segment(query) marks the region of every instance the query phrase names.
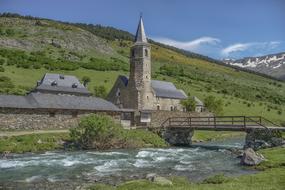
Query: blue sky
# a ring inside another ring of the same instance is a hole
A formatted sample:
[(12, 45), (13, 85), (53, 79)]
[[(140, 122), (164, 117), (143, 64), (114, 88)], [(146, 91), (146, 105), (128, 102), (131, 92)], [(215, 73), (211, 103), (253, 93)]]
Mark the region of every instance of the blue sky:
[(139, 17), (140, 12), (143, 12), (144, 23), (148, 37), (157, 41), (178, 47), (184, 49), (219, 59), (224, 58), (238, 58), (246, 56), (255, 56), (285, 51), (285, 0), (0, 0), (0, 12), (10, 12), (72, 22), (77, 22), (99, 24), (111, 26), (135, 33)]

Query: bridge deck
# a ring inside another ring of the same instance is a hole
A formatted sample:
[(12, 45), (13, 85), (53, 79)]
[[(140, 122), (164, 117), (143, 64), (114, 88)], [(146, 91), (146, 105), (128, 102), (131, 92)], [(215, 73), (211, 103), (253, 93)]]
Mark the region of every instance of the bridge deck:
[(191, 128), (197, 130), (201, 130), (222, 131), (245, 131), (255, 129), (278, 130), (285, 131), (285, 127), (281, 127), (270, 121), (262, 117), (258, 116), (250, 116), (252, 117), (244, 116), (217, 116), (213, 117), (172, 117), (167, 119), (162, 125), (163, 128), (173, 128), (177, 129), (186, 128)]

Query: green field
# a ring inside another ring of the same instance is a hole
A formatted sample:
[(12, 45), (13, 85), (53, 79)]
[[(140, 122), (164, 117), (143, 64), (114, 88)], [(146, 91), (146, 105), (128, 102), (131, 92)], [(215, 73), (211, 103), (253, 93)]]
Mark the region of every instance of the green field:
[[(7, 94), (25, 94), (35, 86), (37, 81), (41, 79), (45, 72), (76, 75), (80, 80), (84, 76), (88, 76), (91, 80), (88, 89), (93, 93), (95, 86), (105, 86), (107, 92), (110, 90), (119, 74), (128, 75), (128, 58), (133, 36), (129, 33), (112, 28), (97, 28), (94, 26), (70, 24), (47, 20), (18, 17), (1, 17), (0, 18), (0, 39), (6, 41), (8, 45), (0, 47), (0, 76), (7, 76), (13, 83), (8, 87), (0, 79), (0, 92)], [(285, 125), (285, 83), (214, 63), (210, 59), (197, 55), (189, 55), (178, 50), (172, 49), (156, 43), (152, 43), (152, 78), (162, 80), (171, 81), (179, 88), (183, 89), (189, 96), (196, 96), (202, 100), (211, 95), (223, 101), (223, 115), (259, 115), (283, 125)], [(25, 41), (27, 45), (9, 45), (9, 40), (18, 42)]]

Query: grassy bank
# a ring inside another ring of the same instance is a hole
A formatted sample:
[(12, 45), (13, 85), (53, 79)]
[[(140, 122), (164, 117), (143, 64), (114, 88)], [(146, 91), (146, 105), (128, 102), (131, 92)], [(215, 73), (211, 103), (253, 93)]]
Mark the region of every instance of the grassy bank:
[(256, 168), (264, 171), (255, 174), (247, 175), (236, 177), (226, 177), (222, 175), (213, 176), (207, 179), (200, 183), (191, 183), (186, 179), (179, 177), (173, 177), (169, 179), (173, 182), (173, 186), (164, 186), (153, 183), (146, 180), (137, 180), (124, 183), (116, 187), (100, 184), (90, 187), (90, 189), (97, 190), (134, 190), (132, 189), (141, 190), (146, 190), (144, 189), (153, 190), (191, 190), (255, 190), (281, 190), (285, 189), (285, 148), (274, 148), (270, 149), (267, 149), (260, 151), (268, 160), (262, 163), (262, 164)]
[(245, 133), (243, 132), (234, 132), (216, 131), (201, 131), (195, 130), (192, 139), (194, 141), (211, 141), (224, 140), (229, 138), (240, 137), (244, 137), (245, 135)]
[(63, 149), (64, 143), (64, 141), (70, 140), (69, 133), (49, 133), (45, 134), (32, 134), (16, 136), (5, 137), (1, 137), (0, 140), (0, 153), (2, 153), (6, 151), (13, 153), (35, 152), (48, 151), (50, 150)]
[(82, 118), (78, 126), (67, 131), (54, 132), (48, 133), (48, 131), (41, 131), (41, 133), (34, 132), (33, 134), (22, 134), (26, 131), (18, 132), (6, 132), (6, 136), (0, 136), (0, 153), (7, 152), (16, 153), (48, 151), (67, 148), (72, 150), (77, 149), (93, 149), (97, 150), (121, 148), (131, 148), (154, 147), (166, 147), (167, 143), (161, 138), (158, 135), (146, 130), (139, 129), (135, 130), (126, 130), (116, 123), (108, 116), (92, 114), (92, 115)]

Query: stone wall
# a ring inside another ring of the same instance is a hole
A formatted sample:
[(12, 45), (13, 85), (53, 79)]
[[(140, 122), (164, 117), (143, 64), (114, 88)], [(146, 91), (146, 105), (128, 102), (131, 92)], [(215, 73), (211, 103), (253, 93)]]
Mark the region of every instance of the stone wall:
[[(63, 110), (59, 110), (51, 112), (47, 110), (15, 109), (0, 109), (0, 130), (25, 130), (48, 129), (58, 129), (69, 128), (77, 125), (79, 121), (82, 117), (95, 112), (89, 112), (83, 111), (79, 112), (75, 112)], [(113, 116), (118, 122), (120, 119), (120, 113), (106, 113)], [(99, 112), (103, 114), (105, 112)]]
[(282, 132), (278, 130), (274, 129), (253, 129), (248, 131), (247, 132), (244, 148), (251, 148), (255, 150), (261, 149), (264, 148), (268, 148), (278, 146), (285, 144), (285, 139), (282, 138)]
[(160, 97), (156, 97), (154, 103), (154, 109), (157, 110), (158, 105), (160, 110), (170, 111), (172, 110), (183, 111), (183, 106), (180, 104), (181, 100), (179, 99), (164, 98)]
[(199, 112), (201, 113), (195, 112), (190, 112), (172, 111), (167, 111), (159, 110), (161, 111), (156, 111), (151, 114), (151, 122), (150, 127), (160, 127), (162, 123), (170, 117), (202, 117), (213, 116), (213, 114), (208, 112)]

